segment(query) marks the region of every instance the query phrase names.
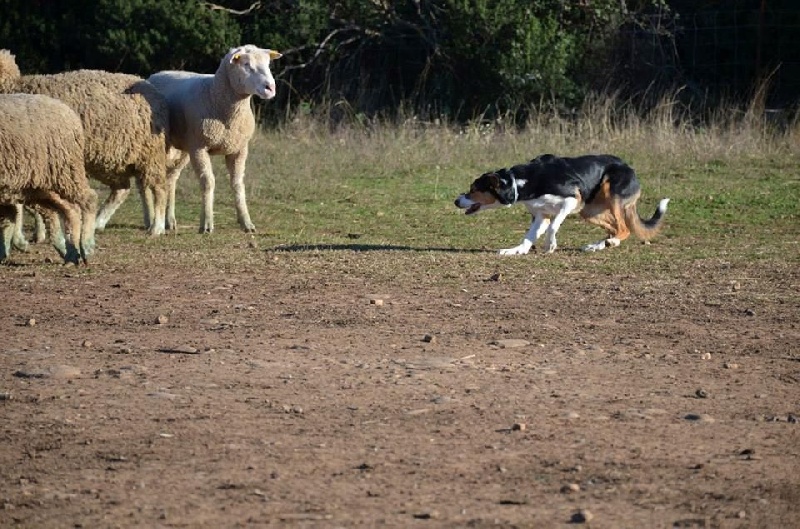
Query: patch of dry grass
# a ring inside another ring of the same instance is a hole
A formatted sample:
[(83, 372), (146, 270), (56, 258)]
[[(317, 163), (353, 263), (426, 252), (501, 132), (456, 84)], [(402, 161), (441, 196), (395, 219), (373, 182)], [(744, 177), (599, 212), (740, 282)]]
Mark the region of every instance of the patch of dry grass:
[[(708, 123), (692, 123), (674, 99), (667, 99), (646, 114), (607, 98), (588, 101), (579, 118), (537, 113), (522, 129), (503, 122), (476, 122), (465, 125), (426, 122), (410, 117), (391, 122), (358, 120), (334, 125), (317, 117), (300, 114), (280, 127), (263, 130), (252, 141), (246, 181), (251, 214), (259, 232), (252, 238), (239, 231), (222, 159), (214, 159), (216, 176), (215, 235), (197, 235), (201, 191), (192, 173), (186, 170), (179, 184), (178, 209), (179, 233), (150, 241), (136, 227), (142, 222), (138, 200), (130, 199), (98, 238), (103, 250), (96, 258), (107, 262), (133, 262), (145, 256), (164, 255), (170, 260), (193, 260), (197, 265), (236, 270), (261, 266), (276, 251), (280, 262), (288, 254), (295, 263), (308, 259), (308, 271), (326, 267), (336, 273), (346, 273), (353, 254), (374, 256), (362, 260), (362, 272), (393, 277), (444, 267), (431, 280), (446, 280), (447, 269), (487, 276), (498, 271), (521, 275), (568, 268), (620, 271), (652, 268), (673, 274), (696, 261), (798, 263), (797, 203), (800, 199), (800, 183), (797, 172), (800, 150), (800, 127), (797, 122), (780, 131), (767, 125), (753, 109), (719, 111)], [(598, 229), (571, 218), (559, 233), (559, 253), (500, 260), (494, 251), (518, 244), (530, 220), (521, 207), (466, 218), (451, 202), (481, 172), (522, 162), (545, 152), (567, 155), (606, 152), (621, 156), (635, 167), (644, 186), (640, 214), (649, 216), (660, 198), (671, 197), (667, 229), (648, 247), (632, 239), (617, 249), (590, 256), (576, 251), (586, 243), (603, 237)]]

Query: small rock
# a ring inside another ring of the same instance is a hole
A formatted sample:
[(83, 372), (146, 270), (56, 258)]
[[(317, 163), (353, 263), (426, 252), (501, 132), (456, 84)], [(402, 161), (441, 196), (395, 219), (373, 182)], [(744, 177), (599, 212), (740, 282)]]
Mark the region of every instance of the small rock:
[(701, 355), (701, 359), (704, 360), (710, 360), (712, 356), (711, 353), (707, 352)]
[(709, 394), (705, 389), (699, 388), (701, 389), (697, 389), (695, 393), (696, 397), (706, 399), (704, 398), (708, 398)]
[(684, 418), (691, 421), (696, 422), (713, 423), (715, 420), (710, 415), (704, 414), (690, 413), (686, 415), (685, 414)]
[(31, 318), (27, 321), (27, 325), (31, 327), (35, 326), (36, 324), (37, 323), (35, 318)]
[(742, 519), (744, 519), (746, 516), (746, 511), (742, 510), (740, 510), (737, 514), (737, 518)]
[(741, 284), (737, 281), (733, 281), (731, 284), (731, 286), (732, 290), (737, 291), (741, 289)]
[(45, 368), (25, 368), (17, 370), (14, 375), (21, 378), (50, 378), (66, 380), (76, 378), (81, 375), (80, 369), (71, 366), (63, 365), (58, 365)]
[(93, 343), (89, 340), (87, 339), (82, 342), (82, 347), (87, 348), (89, 348), (93, 346)]
[(12, 400), (13, 398), (12, 394), (9, 392), (0, 392), (0, 401), (5, 401)]
[(745, 315), (750, 316), (755, 316), (756, 312), (752, 309), (749, 308), (744, 311)]
[(591, 521), (594, 517), (594, 516), (588, 509), (582, 509), (572, 514), (571, 519), (571, 523), (587, 523)]
[(794, 424), (795, 424), (799, 421), (798, 420), (797, 416), (791, 413), (787, 415), (787, 422)]
[(412, 516), (416, 519), (423, 519), (421, 520), (433, 519), (438, 518), (439, 514), (438, 515), (438, 511), (433, 510), (431, 511), (416, 513)]
[(491, 342), (492, 345), (495, 345), (501, 348), (517, 348), (524, 347), (530, 345), (530, 342), (522, 339), (502, 339)]
[(723, 363), (723, 368), (728, 369), (738, 369), (739, 367), (740, 366), (736, 363), (727, 362)]
[(579, 492), (581, 489), (580, 485), (576, 483), (571, 483), (566, 485), (565, 485), (561, 488), (561, 492), (567, 494)]
[(165, 399), (169, 400), (173, 400), (177, 398), (179, 396), (176, 394), (160, 391), (156, 391), (158, 392), (152, 392), (147, 394), (148, 396), (153, 397)]
[(514, 423), (511, 428), (512, 431), (525, 431), (527, 427), (525, 423)]
[(164, 324), (168, 323), (169, 319), (166, 315), (160, 313), (156, 319), (156, 323), (160, 325), (164, 325)]
[(422, 339), (423, 342), (429, 343), (433, 343), (435, 340), (435, 336), (434, 336), (430, 334), (425, 334)]
[(179, 346), (169, 347), (158, 349), (158, 351), (166, 353), (177, 354), (188, 354), (192, 355), (196, 354), (200, 354), (200, 352), (197, 348), (187, 345), (177, 345)]
[(502, 279), (502, 273), (495, 273), (488, 278), (488, 281), (501, 281)]
[(370, 299), (370, 304), (377, 306), (383, 306), (384, 302), (384, 300), (382, 299)]

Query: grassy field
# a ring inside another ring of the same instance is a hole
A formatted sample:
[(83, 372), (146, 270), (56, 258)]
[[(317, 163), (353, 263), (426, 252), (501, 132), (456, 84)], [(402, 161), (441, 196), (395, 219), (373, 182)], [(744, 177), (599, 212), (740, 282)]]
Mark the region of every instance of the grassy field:
[[(197, 234), (200, 193), (195, 176), (187, 169), (180, 180), (177, 200), (179, 232), (160, 241), (143, 242), (144, 248), (205, 253), (211, 266), (235, 267), (243, 261), (233, 249), (240, 247), (283, 250), (358, 250), (401, 250), (403, 258), (381, 263), (387, 279), (408, 269), (404, 261), (412, 256), (447, 260), (457, 255), (459, 263), (482, 262), (497, 249), (518, 244), (530, 220), (521, 206), (467, 218), (452, 202), (481, 172), (519, 163), (546, 152), (567, 155), (607, 152), (624, 157), (637, 171), (644, 187), (639, 214), (649, 218), (660, 198), (671, 197), (667, 228), (646, 250), (633, 238), (617, 249), (582, 258), (592, 267), (611, 272), (652, 266), (661, 272), (685, 268), (692, 261), (717, 258), (732, 263), (766, 259), (798, 264), (798, 225), (800, 134), (797, 128), (774, 134), (742, 118), (702, 128), (674, 124), (672, 116), (657, 112), (647, 118), (626, 118), (618, 125), (601, 113), (574, 124), (551, 119), (530, 123), (526, 131), (508, 130), (497, 124), (456, 127), (416, 122), (341, 126), (334, 132), (325, 124), (303, 117), (278, 129), (261, 131), (252, 142), (246, 178), (251, 215), (259, 231), (252, 240), (239, 231), (222, 159), (215, 159), (216, 189), (215, 234), (209, 238)], [(116, 240), (139, 239), (142, 232), (114, 228), (140, 224), (140, 205), (134, 197), (123, 206), (99, 241), (112, 249)], [(602, 238), (602, 232), (573, 216), (564, 225), (558, 236), (562, 256), (573, 254), (586, 243)], [(501, 266), (559, 270), (568, 264), (558, 255), (535, 255), (505, 260)], [(126, 259), (112, 252), (102, 258)]]

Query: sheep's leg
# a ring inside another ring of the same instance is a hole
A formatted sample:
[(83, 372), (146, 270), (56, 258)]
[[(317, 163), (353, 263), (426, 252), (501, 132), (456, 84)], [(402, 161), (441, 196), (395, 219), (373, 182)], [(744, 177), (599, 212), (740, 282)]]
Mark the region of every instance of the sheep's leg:
[(167, 195), (168, 191), (164, 185), (154, 185), (145, 190), (148, 200), (148, 207), (151, 212), (151, 222), (147, 233), (152, 236), (160, 235), (165, 233), (166, 222), (165, 220), (167, 204)]
[(135, 178), (137, 190), (139, 194), (143, 211), (143, 222), (145, 229), (150, 233), (152, 228), (152, 224), (154, 216), (153, 207), (153, 195), (149, 187), (144, 186), (142, 177), (141, 175)]
[(59, 212), (53, 209), (47, 208), (43, 214), (47, 218), (42, 220), (44, 224), (45, 222), (50, 233), (50, 239), (51, 243), (55, 248), (61, 257), (65, 259), (68, 251), (67, 244), (60, 217)]
[(212, 233), (214, 228), (213, 217), (213, 208), (215, 181), (210, 156), (207, 151), (201, 149), (190, 154), (191, 162), (196, 175), (198, 176), (203, 193), (203, 204), (201, 212), (200, 225), (199, 233)]
[(33, 242), (38, 244), (47, 241), (47, 233), (44, 220), (42, 216), (38, 211), (33, 211), (35, 224)]
[[(167, 172), (166, 208), (165, 229), (172, 231), (177, 230), (177, 225), (175, 213), (175, 203), (177, 182), (183, 169), (189, 162), (189, 156), (181, 151), (173, 148), (168, 152), (167, 159), (167, 163), (168, 167)], [(155, 203), (157, 208), (158, 200), (156, 197)]]
[(229, 174), (231, 186), (234, 194), (238, 221), (242, 229), (246, 232), (255, 232), (255, 226), (251, 221), (246, 201), (246, 195), (244, 181), (245, 166), (248, 153), (247, 144), (243, 149), (237, 153), (231, 154), (226, 156), (226, 163)]
[(25, 237), (23, 231), (23, 204), (17, 204), (13, 207), (15, 208), (14, 221), (14, 228), (11, 242), (10, 244), (15, 248), (23, 252), (28, 250), (28, 242)]
[(9, 257), (16, 228), (17, 208), (13, 205), (0, 205), (0, 262), (4, 261)]
[(80, 240), (80, 256), (85, 264), (89, 256), (94, 252), (96, 245), (95, 237), (96, 211), (97, 196), (95, 190), (89, 189), (87, 191), (88, 197), (82, 202), (81, 213)]
[(126, 199), (130, 192), (130, 188), (114, 188), (112, 187), (109, 195), (97, 215), (95, 228), (99, 231), (104, 230), (109, 220)]
[[(80, 264), (81, 254), (79, 250), (81, 231), (81, 210), (77, 205), (64, 199), (55, 192), (41, 190), (33, 200), (40, 206), (49, 210), (47, 214), (50, 227), (56, 249), (65, 261), (76, 264)], [(68, 238), (64, 239), (58, 220), (58, 213), (62, 217)], [(59, 243), (63, 240), (63, 248)]]

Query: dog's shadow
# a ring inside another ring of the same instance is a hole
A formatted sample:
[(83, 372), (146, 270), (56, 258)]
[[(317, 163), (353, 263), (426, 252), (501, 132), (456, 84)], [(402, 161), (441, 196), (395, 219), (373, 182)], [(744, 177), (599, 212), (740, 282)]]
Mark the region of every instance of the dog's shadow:
[(463, 253), (496, 253), (496, 250), (481, 248), (423, 247), (417, 247), (405, 245), (379, 244), (364, 244), (350, 243), (348, 244), (304, 244), (282, 245), (266, 248), (265, 251), (288, 252), (332, 251), (376, 252), (391, 251), (432, 252)]
[[(463, 254), (498, 254), (499, 249), (473, 248), (433, 247), (415, 247), (406, 245), (378, 244), (364, 244), (350, 243), (348, 244), (301, 244), (272, 246), (263, 250), (269, 252), (297, 252), (320, 251), (335, 251), (376, 252), (404, 251), (413, 252), (437, 252)], [(581, 248), (559, 247), (558, 252), (574, 254), (586, 253)], [(531, 251), (531, 255), (537, 253), (535, 247)]]

